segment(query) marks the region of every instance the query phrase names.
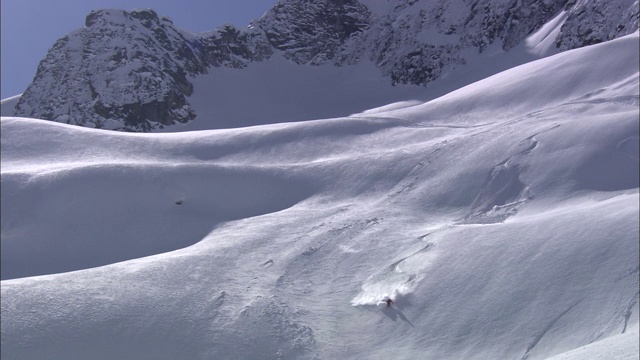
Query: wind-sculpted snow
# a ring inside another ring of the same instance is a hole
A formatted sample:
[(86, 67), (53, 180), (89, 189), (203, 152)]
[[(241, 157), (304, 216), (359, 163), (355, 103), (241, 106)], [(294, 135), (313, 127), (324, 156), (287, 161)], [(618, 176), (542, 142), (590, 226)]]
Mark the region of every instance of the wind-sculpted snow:
[[(589, 47), (582, 50), (584, 64), (575, 67), (575, 54), (570, 51), (513, 68), (459, 89), (432, 101), (399, 110), (386, 112), (383, 116), (409, 118), (425, 124), (443, 124), (463, 126), (475, 126), (479, 124), (490, 124), (493, 120), (523, 116), (534, 116), (557, 107), (582, 106), (589, 108), (591, 104), (621, 102), (632, 106), (638, 104), (638, 89), (634, 88), (638, 78), (636, 62), (639, 56), (636, 31), (635, 35), (625, 37), (616, 42), (609, 42), (597, 47)], [(609, 57), (606, 63), (601, 62), (613, 48), (623, 44), (630, 50), (613, 57)], [(538, 76), (541, 71), (553, 73), (554, 81), (549, 85), (549, 78)], [(596, 71), (605, 71), (609, 77), (604, 77)], [(522, 95), (518, 97), (510, 95), (515, 91)], [(500, 106), (501, 112), (495, 111), (496, 106)]]
[[(78, 165), (66, 170), (62, 165), (50, 173), (31, 176), (17, 172), (3, 175), (3, 209), (7, 215), (3, 217), (3, 224), (12, 230), (3, 233), (2, 279), (6, 279), (84, 269), (169, 251), (194, 244), (222, 222), (269, 213), (291, 206), (308, 195), (311, 191), (299, 180), (289, 179), (281, 172), (248, 167), (239, 169), (214, 166), (132, 164), (123, 163)], [(46, 227), (33, 227), (34, 219), (46, 222)], [(51, 239), (67, 239), (64, 247)], [(133, 220), (142, 215), (145, 220)]]
[[(68, 261), (95, 261), (96, 245), (103, 260), (115, 253), (114, 263), (71, 272), (49, 266), (47, 275), (2, 280), (2, 358), (255, 359), (533, 359), (611, 356), (615, 359), (637, 358), (640, 350), (630, 339), (638, 333), (639, 230), (638, 177), (638, 32), (634, 35), (562, 53), (506, 71), (425, 103), (405, 102), (348, 117), (230, 129), (164, 134), (125, 134), (22, 118), (2, 118), (2, 265), (27, 273), (41, 271), (44, 264), (31, 261), (30, 256), (57, 255)], [(388, 310), (383, 302), (389, 296), (395, 302)]]
[[(229, 84), (215, 76), (218, 68), (241, 69), (256, 63), (273, 61), (282, 58), (298, 66), (323, 65), (334, 67), (374, 64), (379, 82), (370, 89), (376, 91), (390, 85), (432, 85), (439, 80), (449, 82), (456, 78), (469, 80), (469, 72), (484, 61), (492, 63), (511, 62), (507, 67), (485, 66), (490, 75), (511, 66), (565, 50), (598, 43), (633, 33), (638, 27), (638, 0), (615, 0), (561, 1), (521, 0), (431, 1), (327, 0), (317, 1), (283, 0), (243, 30), (224, 24), (207, 33), (193, 34), (178, 28), (168, 18), (157, 15), (153, 10), (98, 10), (88, 14), (84, 27), (58, 40), (41, 62), (33, 81), (22, 95), (11, 115), (37, 118), (90, 127), (141, 132), (156, 131), (169, 127), (173, 132), (182, 124), (208, 117), (196, 110), (193, 84), (202, 80), (204, 74), (213, 73), (206, 81), (217, 84), (223, 95)], [(232, 114), (207, 120), (209, 128), (241, 127), (249, 122)], [(521, 46), (552, 22), (555, 30), (532, 42), (532, 48), (525, 49)], [(309, 114), (306, 118), (291, 117), (284, 111), (278, 121), (291, 121), (317, 119)], [(271, 108), (285, 108), (296, 99), (284, 98)], [(336, 110), (320, 117), (347, 116), (354, 112)], [(313, 102), (317, 94), (296, 94), (303, 102)], [(331, 92), (342, 84), (321, 87), (318, 92)], [(283, 88), (288, 82), (275, 79), (273, 88)], [(255, 112), (250, 122), (257, 123), (261, 113)], [(236, 99), (233, 108), (242, 107)], [(379, 101), (374, 107), (388, 105)], [(420, 92), (413, 95), (424, 99)]]
[(20, 99), (20, 95), (18, 95), (5, 99), (1, 100), (1, 116), (13, 116), (15, 112), (15, 107), (17, 103)]

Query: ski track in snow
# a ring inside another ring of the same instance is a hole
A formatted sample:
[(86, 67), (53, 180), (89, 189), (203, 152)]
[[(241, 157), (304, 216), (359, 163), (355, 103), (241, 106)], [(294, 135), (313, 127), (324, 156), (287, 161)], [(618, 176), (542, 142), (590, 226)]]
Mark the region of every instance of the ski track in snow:
[(579, 301), (570, 306), (550, 322), (540, 333), (541, 334), (536, 335), (532, 342), (527, 348), (522, 360), (528, 359), (530, 353), (540, 341), (558, 321), (566, 314), (570, 311), (584, 299), (580, 299)]
[[(597, 354), (603, 344), (617, 344), (625, 356), (639, 354), (624, 335), (637, 333), (638, 323), (638, 39), (636, 35), (560, 54), (514, 68), (425, 103), (341, 118), (221, 130), (155, 134), (127, 134), (85, 129), (31, 119), (2, 117), (2, 358), (137, 358), (331, 359), (336, 358), (540, 359), (562, 354)], [(380, 303), (390, 296), (396, 302), (390, 310)]]

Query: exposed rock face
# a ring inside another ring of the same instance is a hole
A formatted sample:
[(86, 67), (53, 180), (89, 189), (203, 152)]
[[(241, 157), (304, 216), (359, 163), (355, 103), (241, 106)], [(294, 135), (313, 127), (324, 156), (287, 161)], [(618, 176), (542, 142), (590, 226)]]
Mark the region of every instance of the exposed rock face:
[(16, 108), (16, 115), (39, 118), (92, 127), (133, 131), (149, 131), (159, 127), (192, 120), (196, 115), (186, 99), (194, 91), (188, 77), (207, 72), (209, 66), (243, 67), (251, 61), (261, 60), (271, 55), (272, 49), (260, 31), (240, 31), (228, 25), (212, 32), (204, 38), (179, 30), (168, 18), (161, 18), (152, 10), (134, 11), (130, 12), (119, 10), (99, 10), (87, 15), (85, 28), (72, 33), (56, 42), (39, 66), (35, 79), (22, 96)]
[(268, 59), (277, 51), (294, 63), (315, 65), (328, 63), (340, 66), (370, 59), (392, 83), (427, 84), (436, 79), (449, 67), (466, 63), (465, 51), (483, 52), (490, 44), (498, 43), (507, 52), (562, 11), (567, 11), (567, 17), (556, 40), (557, 48), (565, 50), (609, 40), (638, 30), (638, 0), (476, 0), (459, 2), (423, 0), (283, 0), (243, 31), (228, 24), (205, 34), (196, 35), (179, 29), (167, 18), (160, 17), (152, 10), (133, 11), (111, 10), (94, 11), (87, 16), (85, 27), (57, 41), (40, 64), (33, 82), (26, 90), (16, 107), (16, 115), (46, 119), (85, 126), (132, 131), (147, 131), (173, 124), (192, 120), (196, 115), (187, 100), (193, 89), (190, 78), (207, 72), (209, 67), (243, 68), (252, 62)]
[(146, 131), (160, 124), (168, 125), (176, 121), (185, 122), (194, 118), (195, 114), (186, 101), (185, 96), (191, 94), (192, 87), (186, 76), (206, 71), (206, 66), (191, 48), (192, 38), (176, 29), (168, 19), (160, 19), (154, 11), (140, 11), (100, 10), (89, 14), (86, 19), (86, 27), (57, 41), (39, 66), (35, 79), (24, 94), (17, 107), (18, 114), (81, 125)]
[(338, 54), (348, 50), (343, 47), (351, 38), (359, 35), (369, 27), (370, 19), (370, 13), (367, 7), (354, 0), (285, 0), (277, 4), (262, 18), (256, 22), (257, 27), (262, 29), (270, 43), (275, 49), (283, 51), (285, 57), (299, 64), (320, 64), (335, 60)]
[(622, 35), (630, 34), (638, 30), (638, 22), (640, 17), (638, 0), (618, 1), (602, 0), (580, 1), (572, 0), (566, 9), (569, 15), (562, 27), (561, 31), (556, 40), (556, 46), (562, 50), (567, 50), (594, 44), (614, 39)]

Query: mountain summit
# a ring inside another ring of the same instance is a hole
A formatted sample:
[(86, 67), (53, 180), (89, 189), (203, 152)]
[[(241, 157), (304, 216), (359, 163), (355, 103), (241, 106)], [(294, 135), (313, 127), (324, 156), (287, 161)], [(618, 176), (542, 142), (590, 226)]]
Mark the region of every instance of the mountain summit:
[(57, 41), (40, 64), (34, 79), (15, 107), (15, 115), (92, 127), (130, 131), (148, 131), (191, 121), (198, 115), (190, 102), (194, 79), (216, 67), (242, 68), (280, 56), (295, 64), (348, 66), (364, 62), (372, 62), (388, 83), (426, 86), (451, 70), (473, 62), (473, 54), (480, 54), (493, 45), (506, 53), (553, 19), (563, 24), (552, 36), (556, 50), (566, 50), (610, 40), (636, 31), (638, 27), (638, 2), (633, 0), (550, 1), (534, 0), (480, 0), (460, 2), (415, 0), (398, 2), (385, 0), (282, 0), (261, 18), (254, 21), (245, 29), (224, 25), (204, 34), (194, 34), (177, 27), (168, 19), (151, 10), (100, 10), (91, 12), (86, 18), (85, 26)]

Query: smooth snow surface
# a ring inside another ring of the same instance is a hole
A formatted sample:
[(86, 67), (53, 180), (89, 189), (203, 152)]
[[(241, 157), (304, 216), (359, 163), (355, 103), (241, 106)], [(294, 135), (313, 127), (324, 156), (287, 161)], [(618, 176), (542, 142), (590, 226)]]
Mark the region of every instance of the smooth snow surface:
[(195, 93), (187, 99), (197, 114), (196, 119), (190, 122), (167, 127), (165, 131), (188, 131), (218, 128), (229, 128), (285, 122), (320, 119), (345, 116), (392, 102), (421, 97), (425, 91), (424, 87), (413, 85), (392, 85), (389, 79), (381, 75), (380, 70), (370, 63), (339, 67), (332, 65), (324, 65), (316, 66), (295, 64), (278, 56), (265, 61), (249, 64), (247, 68), (238, 69), (223, 67), (209, 69), (209, 74), (193, 79)]
[[(390, 99), (394, 104), (348, 117), (231, 129), (159, 134), (129, 134), (89, 129), (24, 118), (2, 117), (2, 283), (1, 359), (519, 359), (637, 358), (638, 311), (639, 239), (639, 149), (638, 33), (609, 42), (559, 54), (505, 71), (426, 103), (410, 98)], [(243, 96), (247, 107), (260, 106), (260, 94), (269, 92), (267, 79), (244, 92), (232, 88), (233, 96)], [(390, 296), (396, 303), (387, 310), (382, 302)], [(318, 93), (318, 103), (334, 97)], [(210, 114), (223, 111), (211, 103)]]
[(634, 360), (638, 359), (638, 344), (640, 335), (637, 329), (635, 331), (610, 337), (571, 351), (553, 357), (548, 360), (582, 360), (586, 359), (593, 360), (606, 360), (610, 359), (625, 360)]
[(20, 99), (21, 95), (18, 95), (4, 99), (0, 102), (0, 112), (1, 116), (12, 116), (14, 115), (15, 107)]
[[(250, 63), (245, 68), (211, 67), (208, 74), (191, 79), (195, 90), (187, 100), (198, 116), (193, 121), (169, 126), (158, 132), (173, 132), (242, 127), (340, 117), (361, 114), (368, 116), (393, 109), (400, 109), (424, 103), (482, 79), (518, 65), (556, 53), (554, 39), (567, 15), (561, 14), (515, 48), (506, 53), (498, 44), (494, 44), (480, 54), (475, 50), (468, 50), (466, 56), (468, 64), (451, 69), (426, 87), (422, 86), (401, 84), (392, 85), (391, 80), (370, 62), (363, 60), (354, 65), (336, 66), (331, 64), (317, 65), (297, 65), (276, 54), (266, 61)], [(394, 1), (373, 0), (372, 8), (394, 6)], [(456, 13), (455, 6), (450, 6), (447, 11)]]

